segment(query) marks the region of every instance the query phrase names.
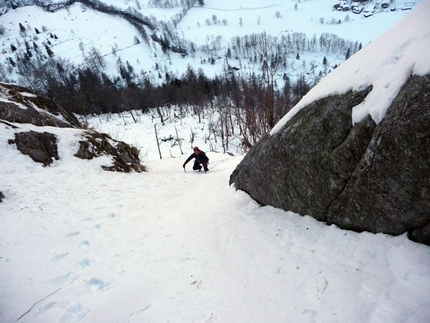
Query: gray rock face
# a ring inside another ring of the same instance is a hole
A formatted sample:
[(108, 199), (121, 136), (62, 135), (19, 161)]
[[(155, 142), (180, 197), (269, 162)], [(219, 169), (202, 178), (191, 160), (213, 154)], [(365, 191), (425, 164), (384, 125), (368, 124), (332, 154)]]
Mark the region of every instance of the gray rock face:
[(389, 108), (383, 120), (377, 126), (370, 117), (355, 125), (351, 125), (351, 108), (360, 103), (371, 89), (358, 93), (352, 92), (320, 100), (302, 109), (273, 136), (267, 135), (253, 147), (231, 175), (230, 184), (235, 183), (236, 188), (243, 190), (262, 205), (269, 205), (307, 215), (345, 229), (360, 231), (381, 232), (396, 235), (407, 232), (412, 240), (430, 245), (430, 89), (430, 77), (413, 76), (409, 79)]
[(43, 96), (32, 94), (30, 90), (19, 86), (2, 83), (0, 83), (0, 95), (9, 101), (0, 100), (0, 119), (16, 123), (30, 123), (39, 126), (70, 127), (80, 128), (81, 127), (80, 123), (75, 116), (57, 105), (54, 100), (48, 98)]

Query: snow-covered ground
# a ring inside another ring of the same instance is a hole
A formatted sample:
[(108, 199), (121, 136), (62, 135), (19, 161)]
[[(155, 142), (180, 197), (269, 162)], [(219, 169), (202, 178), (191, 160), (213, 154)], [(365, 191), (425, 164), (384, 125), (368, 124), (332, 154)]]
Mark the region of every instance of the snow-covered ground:
[[(341, 230), (335, 226), (328, 226), (311, 218), (269, 207), (260, 207), (246, 194), (228, 186), (229, 176), (242, 157), (210, 151), (203, 139), (205, 127), (190, 119), (184, 119), (182, 123), (166, 123), (159, 136), (175, 135), (175, 126), (183, 142), (184, 156), (178, 147), (166, 142), (161, 145), (163, 159), (159, 159), (154, 136), (148, 132), (154, 122), (151, 116), (139, 116), (140, 123), (132, 123), (130, 115), (122, 117), (114, 115), (107, 120), (91, 119), (90, 124), (99, 131), (108, 129), (123, 139), (137, 140), (146, 150), (148, 172), (127, 174), (106, 172), (99, 167), (108, 163), (108, 159), (85, 161), (72, 156), (78, 149), (76, 142), (79, 130), (48, 128), (58, 136), (60, 159), (48, 167), (42, 167), (7, 143), (15, 131), (40, 130), (33, 126), (23, 125), (17, 130), (0, 123), (0, 158), (1, 176), (0, 189), (6, 197), (0, 205), (0, 322), (91, 322), (358, 322), (403, 322), (426, 323), (430, 314), (430, 250), (428, 246), (411, 242), (405, 235), (393, 237), (382, 234), (358, 233)], [(210, 159), (210, 173), (191, 172), (191, 163), (187, 165), (187, 173), (181, 167), (190, 153), (189, 130), (199, 131), (194, 144), (206, 151)]]
[[(383, 234), (357, 233), (326, 225), (311, 218), (269, 207), (260, 207), (246, 194), (228, 185), (230, 175), (242, 158), (239, 147), (232, 141), (228, 154), (222, 154), (221, 142), (205, 141), (210, 120), (205, 118), (201, 124), (189, 116), (177, 121), (172, 115), (162, 127), (157, 115), (141, 115), (134, 111), (138, 123), (134, 123), (128, 114), (97, 117), (88, 120), (91, 127), (139, 147), (148, 172), (124, 174), (103, 171), (100, 166), (108, 164), (107, 158), (85, 161), (72, 156), (77, 152), (80, 130), (45, 128), (17, 124), (18, 130), (0, 122), (0, 190), (5, 196), (0, 206), (0, 322), (44, 323), (49, 322), (213, 322), (230, 323), (269, 322), (428, 323), (430, 315), (430, 247), (407, 240), (406, 235), (394, 237)], [(8, 141), (14, 138), (14, 132), (29, 130), (54, 132), (59, 140), (59, 159), (49, 167), (43, 167), (22, 154)], [(189, 163), (185, 173), (181, 166), (196, 144), (210, 157), (209, 173), (193, 172)], [(155, 142), (154, 123), (160, 139), (179, 136), (182, 140), (182, 150), (171, 141), (161, 142), (161, 160)], [(401, 64), (394, 65), (398, 68), (412, 62), (399, 54)], [(195, 142), (190, 142), (191, 132), (195, 132)]]

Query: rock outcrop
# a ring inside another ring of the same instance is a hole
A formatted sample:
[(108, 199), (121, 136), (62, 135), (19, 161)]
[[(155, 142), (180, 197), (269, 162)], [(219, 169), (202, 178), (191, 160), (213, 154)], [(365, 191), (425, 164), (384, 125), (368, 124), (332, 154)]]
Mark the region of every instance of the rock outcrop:
[(17, 145), (18, 150), (24, 154), (29, 156), (36, 162), (43, 163), (44, 166), (48, 166), (53, 162), (53, 158), (57, 160), (59, 159), (57, 148), (57, 141), (55, 136), (51, 133), (47, 132), (42, 132), (31, 131), (27, 132), (21, 132), (15, 133), (15, 141), (10, 140), (9, 144), (13, 143)]
[(382, 121), (376, 124), (370, 116), (353, 127), (351, 120), (352, 108), (364, 100), (371, 88), (361, 92), (351, 92), (318, 100), (301, 110), (273, 135), (267, 135), (250, 150), (231, 176), (230, 184), (235, 183), (236, 188), (244, 191), (262, 205), (269, 205), (307, 215), (345, 229), (397, 235), (407, 232), (411, 240), (430, 245), (430, 96), (430, 76), (413, 76), (408, 80), (392, 103)]
[(111, 171), (130, 172), (133, 170), (137, 172), (145, 171), (145, 167), (140, 164), (139, 153), (141, 152), (135, 147), (133, 147), (123, 142), (114, 140), (106, 134), (95, 132), (97, 131), (89, 130), (83, 133), (85, 140), (79, 141), (80, 146), (79, 150), (74, 156), (84, 159), (91, 159), (105, 155), (109, 155), (112, 156), (114, 163), (110, 166), (102, 166), (103, 170)]
[(71, 127), (80, 128), (81, 125), (77, 118), (71, 113), (65, 110), (60, 106), (56, 104), (54, 100), (43, 96), (34, 94), (28, 89), (14, 85), (0, 83), (0, 107), (0, 119), (16, 123), (29, 123), (38, 126)]
[[(8, 144), (15, 145), (18, 150), (32, 158), (33, 161), (49, 166), (53, 161), (60, 159), (57, 146), (57, 136), (44, 127), (77, 128), (83, 127), (76, 117), (56, 104), (54, 100), (33, 93), (28, 89), (10, 84), (0, 83), (0, 123), (16, 130), (15, 137), (8, 140)], [(107, 135), (91, 130), (82, 129), (81, 140), (79, 140), (79, 149), (74, 156), (84, 159), (90, 159), (102, 156), (111, 156), (113, 164), (101, 166), (104, 170), (111, 171), (129, 172), (133, 171), (140, 172), (145, 171), (145, 167), (140, 162), (138, 149), (123, 142), (114, 140)], [(25, 132), (20, 124), (31, 124), (39, 127), (41, 131), (31, 130)]]

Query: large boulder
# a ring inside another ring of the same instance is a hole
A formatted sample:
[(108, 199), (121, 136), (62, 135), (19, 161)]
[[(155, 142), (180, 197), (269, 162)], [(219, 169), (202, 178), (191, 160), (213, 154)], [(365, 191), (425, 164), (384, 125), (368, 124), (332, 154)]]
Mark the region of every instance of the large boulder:
[(27, 132), (21, 132), (15, 133), (15, 140), (10, 140), (9, 143), (12, 144), (12, 143), (16, 144), (18, 150), (24, 154), (30, 156), (33, 160), (33, 161), (41, 163), (45, 166), (51, 165), (54, 157), (57, 161), (59, 158), (57, 148), (57, 142), (56, 138), (54, 134), (47, 132), (43, 132), (29, 131)]
[(375, 130), (367, 150), (347, 184), (345, 188), (333, 202), (327, 214), (328, 223), (335, 223), (341, 227), (356, 230), (367, 230), (373, 232), (383, 232), (396, 235), (407, 231), (412, 240), (430, 244), (430, 120), (430, 76), (424, 77), (415, 76), (408, 81), (391, 105), (385, 117)]
[(370, 89), (333, 96), (318, 100), (302, 109), (278, 131), (272, 135), (267, 135), (252, 148), (230, 177), (230, 184), (235, 183), (236, 188), (246, 192), (262, 205), (270, 205), (313, 217), (342, 228), (360, 231), (380, 232), (397, 235), (407, 232), (412, 240), (430, 245), (430, 126), (430, 76), (413, 76), (408, 80), (392, 103), (382, 121), (376, 124), (370, 116), (353, 126), (351, 120), (352, 108), (364, 100)]

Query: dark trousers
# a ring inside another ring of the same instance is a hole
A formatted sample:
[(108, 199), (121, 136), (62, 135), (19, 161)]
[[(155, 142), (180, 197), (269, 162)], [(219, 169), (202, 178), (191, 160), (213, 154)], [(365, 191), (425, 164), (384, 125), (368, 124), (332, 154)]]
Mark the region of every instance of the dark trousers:
[(198, 161), (195, 161), (193, 166), (193, 170), (200, 170), (202, 167)]

